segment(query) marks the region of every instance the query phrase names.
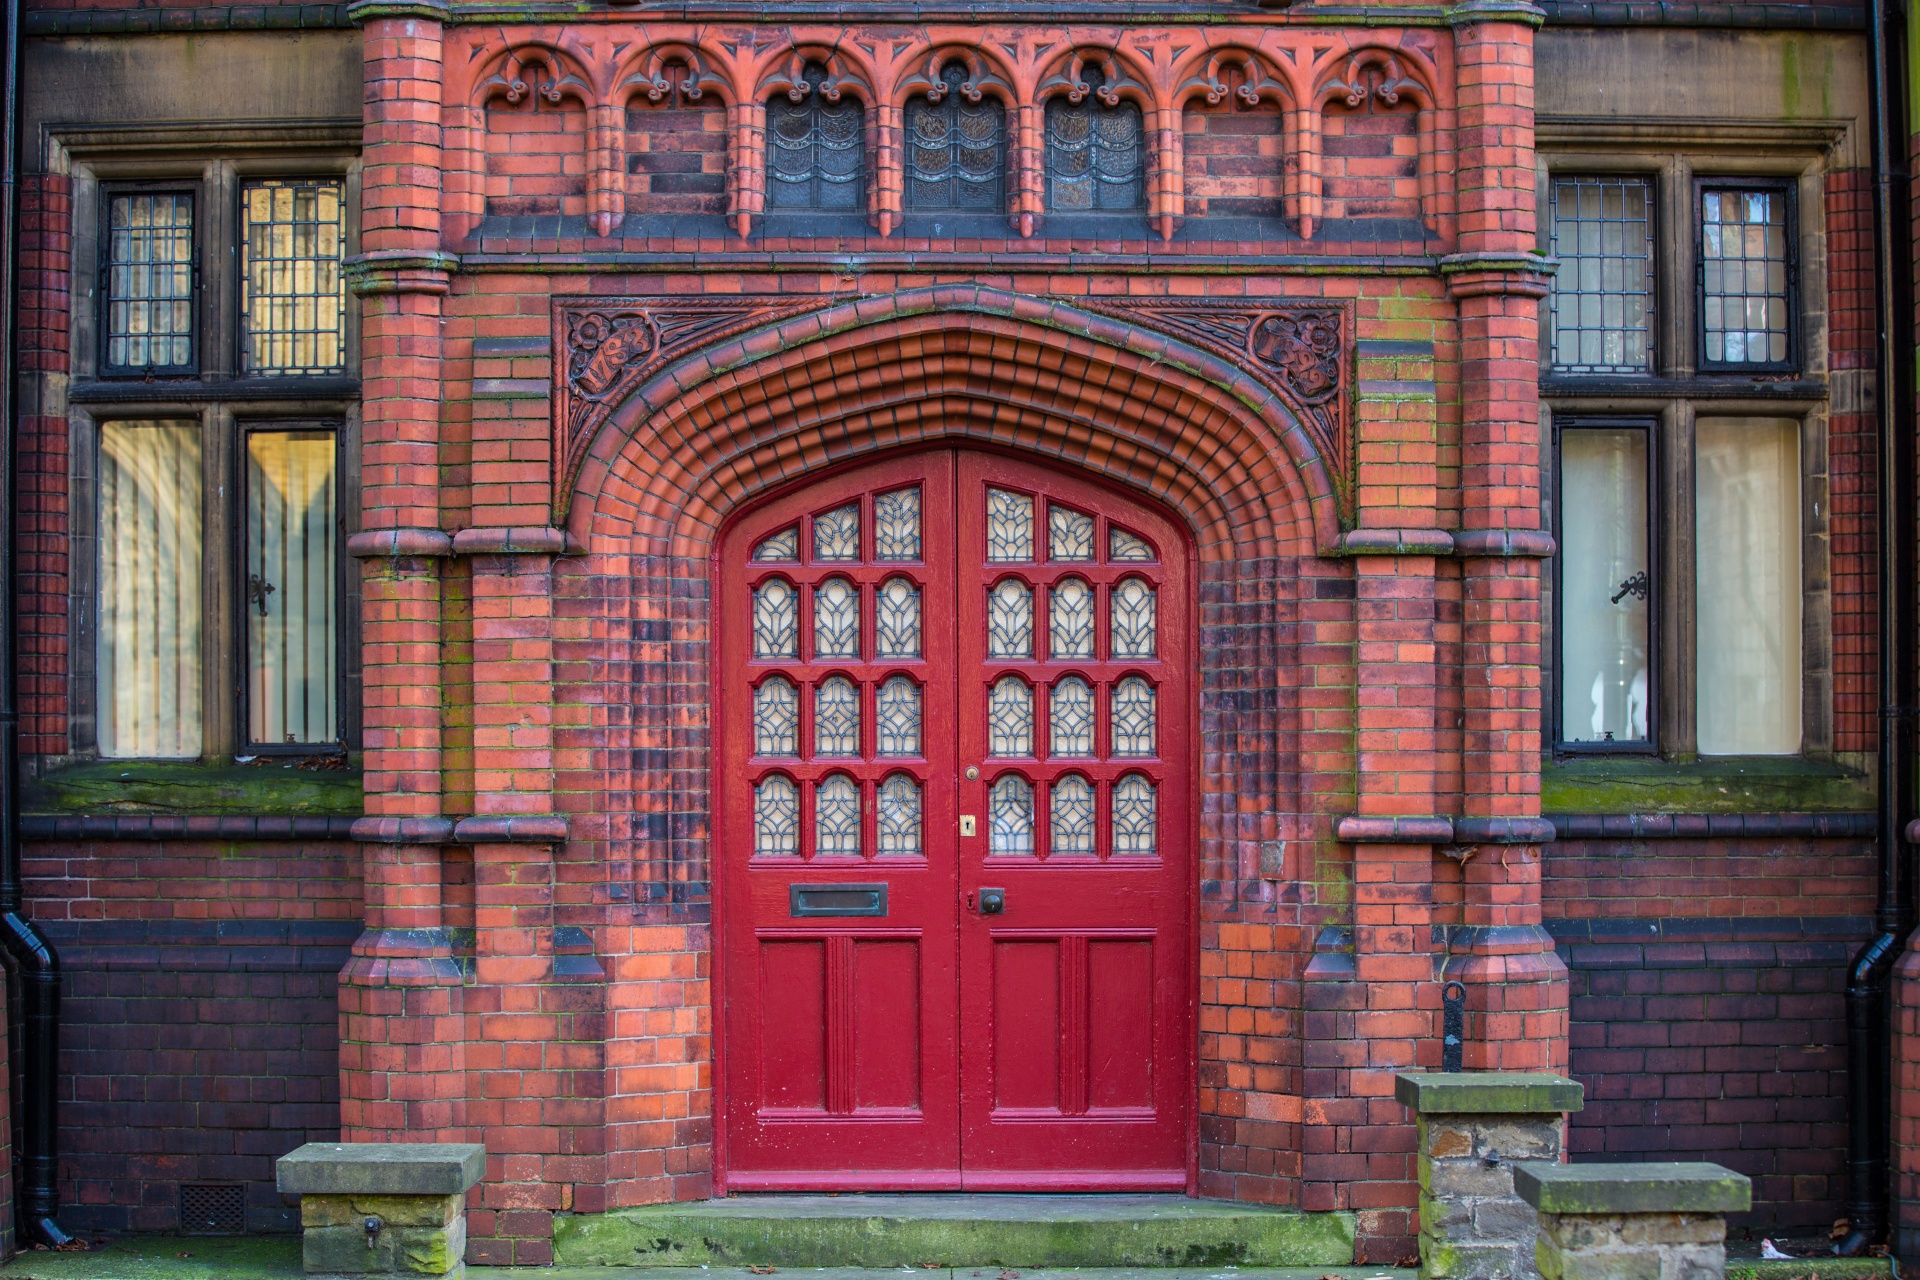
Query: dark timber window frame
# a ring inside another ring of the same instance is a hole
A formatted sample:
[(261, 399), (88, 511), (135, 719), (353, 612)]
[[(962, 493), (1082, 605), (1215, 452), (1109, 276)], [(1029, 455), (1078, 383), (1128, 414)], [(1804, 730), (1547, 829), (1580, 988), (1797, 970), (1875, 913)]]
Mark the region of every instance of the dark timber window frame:
[[(1720, 178), (1696, 178), (1693, 184), (1692, 223), (1694, 241), (1695, 357), (1702, 372), (1747, 374), (1798, 373), (1801, 365), (1803, 343), (1801, 315), (1802, 304), (1799, 274), (1798, 193), (1793, 182), (1777, 178), (1728, 177)], [(1707, 224), (1703, 204), (1708, 192), (1732, 192), (1759, 191), (1780, 195), (1784, 205), (1785, 255), (1786, 358), (1776, 361), (1715, 361), (1708, 357), (1708, 344), (1705, 241)]]
[[(206, 232), (205, 203), (199, 185), (174, 182), (121, 182), (102, 186), (98, 203), (99, 250), (97, 274), (98, 344), (95, 356), (102, 377), (151, 379), (196, 377), (201, 371), (204, 309), (202, 267)], [(188, 303), (187, 360), (179, 364), (115, 364), (111, 359), (111, 347), (115, 335), (111, 318), (114, 306), (121, 300), (112, 289), (114, 267), (121, 265), (112, 258), (112, 210), (119, 200), (159, 197), (185, 198), (189, 202), (190, 240)]]
[[(1655, 240), (1652, 367), (1645, 373), (1570, 373), (1551, 366), (1549, 301), (1540, 308), (1542, 440), (1553, 463), (1543, 478), (1542, 515), (1559, 529), (1560, 425), (1639, 418), (1654, 420), (1654, 544), (1650, 546), (1652, 687), (1649, 729), (1659, 757), (1692, 759), (1699, 751), (1695, 423), (1702, 419), (1763, 418), (1793, 421), (1799, 434), (1801, 749), (1780, 759), (1832, 757), (1834, 712), (1833, 633), (1830, 577), (1827, 425), (1831, 402), (1867, 396), (1872, 373), (1828, 369), (1827, 358), (1825, 183), (1831, 150), (1844, 134), (1836, 125), (1750, 125), (1733, 141), (1716, 122), (1661, 120), (1655, 147), (1648, 125), (1543, 117), (1539, 124), (1538, 201), (1547, 210), (1555, 178), (1637, 176), (1653, 183)], [(1745, 188), (1770, 183), (1790, 192), (1793, 223), (1790, 244), (1797, 268), (1792, 336), (1798, 363), (1789, 374), (1754, 366), (1704, 367), (1698, 286), (1699, 188)], [(1545, 754), (1569, 758), (1646, 755), (1638, 744), (1568, 744), (1561, 740), (1562, 606), (1558, 558), (1546, 585), (1551, 594), (1543, 694), (1554, 708)], [(1541, 219), (1539, 248), (1550, 253), (1551, 225)]]
[[(196, 196), (196, 241), (200, 249), (196, 371), (189, 376), (126, 377), (101, 370), (101, 305), (74, 307), (72, 378), (63, 386), (43, 385), (39, 393), (49, 412), (64, 414), (69, 424), (69, 727), (66, 760), (98, 757), (96, 460), (102, 423), (149, 419), (192, 420), (199, 427), (203, 457), (201, 707), (203, 760), (259, 755), (337, 756), (359, 744), (359, 604), (343, 543), (359, 526), (359, 313), (349, 294), (344, 312), (343, 367), (339, 373), (247, 372), (239, 280), (242, 188), (260, 180), (340, 182), (346, 210), (359, 208), (359, 122), (52, 130), (52, 146), (67, 153), (74, 184), (74, 281), (97, 280), (105, 244), (106, 191), (191, 190)], [(252, 742), (249, 733), (245, 519), (246, 439), (251, 431), (289, 430), (329, 431), (334, 441), (335, 741), (297, 744)], [(342, 259), (357, 249), (357, 217), (347, 216)]]

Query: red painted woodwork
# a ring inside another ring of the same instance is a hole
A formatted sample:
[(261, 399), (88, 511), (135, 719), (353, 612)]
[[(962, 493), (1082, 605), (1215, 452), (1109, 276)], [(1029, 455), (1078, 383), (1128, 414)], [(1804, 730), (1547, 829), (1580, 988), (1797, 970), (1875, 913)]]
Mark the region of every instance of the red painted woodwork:
[[(721, 627), (716, 665), (716, 847), (721, 915), (717, 957), (721, 1189), (1183, 1190), (1190, 1185), (1192, 1021), (1189, 604), (1185, 542), (1171, 522), (1105, 488), (991, 454), (937, 450), (843, 473), (749, 512), (725, 534), (715, 565)], [(1098, 726), (1093, 757), (1062, 762), (1048, 757), (1047, 689), (1069, 673), (1092, 686)], [(898, 575), (919, 587), (924, 632), (919, 660), (875, 660), (875, 592)], [(810, 718), (822, 683), (838, 674), (859, 685), (862, 716), (858, 758), (817, 759)], [(813, 653), (814, 591), (840, 577), (861, 591), (861, 659), (824, 661)], [(1091, 588), (1097, 650), (1092, 660), (1048, 659), (1047, 592), (1069, 576)], [(1110, 661), (1110, 591), (1130, 577), (1154, 589), (1158, 639), (1153, 658)], [(1156, 735), (1153, 754), (1116, 761), (1106, 718), (1113, 685), (1131, 674), (1153, 686)], [(1009, 575), (1033, 591), (1033, 657), (989, 658), (988, 592)], [(1089, 853), (1061, 854), (1048, 842), (1048, 788), (1071, 772), (1091, 784), (1096, 838)], [(902, 673), (922, 688), (920, 755), (880, 757), (875, 691)], [(755, 657), (753, 593), (775, 577), (799, 589), (797, 657)], [(920, 489), (921, 560), (875, 562), (874, 499), (915, 485)], [(823, 782), (841, 773), (860, 786), (860, 853), (824, 852), (815, 845), (815, 803)], [(1032, 503), (1036, 560), (988, 563), (986, 503), (990, 485)], [(1033, 723), (1025, 755), (991, 755), (987, 695), (1009, 673), (1033, 689)], [(921, 786), (920, 853), (879, 853), (878, 787), (900, 773)], [(777, 677), (801, 690), (795, 755), (757, 753), (754, 691)], [(1109, 821), (1114, 786), (1137, 774), (1154, 786), (1154, 852), (1115, 851)], [(756, 851), (755, 790), (775, 774), (793, 782), (800, 802), (794, 852)], [(885, 916), (794, 917), (791, 885), (887, 885)], [(992, 852), (991, 787), (1010, 772), (1034, 788), (1031, 848)], [(812, 521), (855, 500), (861, 513), (859, 561), (821, 563), (812, 556)], [(1046, 558), (1051, 502), (1094, 518), (1096, 560), (1062, 565)], [(1108, 564), (1109, 524), (1146, 540), (1152, 561)], [(755, 548), (791, 528), (798, 548), (792, 562), (754, 560)], [(981, 889), (1004, 889), (1005, 913), (980, 914)]]

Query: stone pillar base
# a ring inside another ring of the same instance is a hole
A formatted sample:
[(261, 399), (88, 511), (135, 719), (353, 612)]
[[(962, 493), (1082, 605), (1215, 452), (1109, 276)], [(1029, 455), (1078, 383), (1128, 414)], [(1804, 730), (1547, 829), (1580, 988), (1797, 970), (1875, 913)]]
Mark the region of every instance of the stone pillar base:
[(464, 1277), (466, 1244), (465, 1192), (484, 1176), (486, 1152), (481, 1144), (309, 1143), (278, 1161), (276, 1171), (279, 1191), (302, 1195), (303, 1270), (319, 1280), (364, 1280), (368, 1277)]
[(1530, 1163), (1515, 1167), (1515, 1184), (1523, 1199), (1538, 1211), (1540, 1224), (1537, 1263), (1542, 1280), (1725, 1280), (1725, 1213), (1748, 1210), (1752, 1201), (1749, 1179), (1713, 1163), (1645, 1163), (1577, 1165)]

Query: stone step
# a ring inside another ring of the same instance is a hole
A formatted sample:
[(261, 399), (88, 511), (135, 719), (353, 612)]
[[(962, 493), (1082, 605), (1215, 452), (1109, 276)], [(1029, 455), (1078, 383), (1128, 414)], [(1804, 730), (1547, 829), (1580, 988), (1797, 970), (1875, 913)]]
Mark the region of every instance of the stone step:
[(691, 1267), (1081, 1268), (1331, 1267), (1353, 1264), (1355, 1224), (1351, 1213), (1309, 1213), (1167, 1195), (843, 1195), (760, 1195), (560, 1217), (555, 1220), (555, 1263), (562, 1266)]

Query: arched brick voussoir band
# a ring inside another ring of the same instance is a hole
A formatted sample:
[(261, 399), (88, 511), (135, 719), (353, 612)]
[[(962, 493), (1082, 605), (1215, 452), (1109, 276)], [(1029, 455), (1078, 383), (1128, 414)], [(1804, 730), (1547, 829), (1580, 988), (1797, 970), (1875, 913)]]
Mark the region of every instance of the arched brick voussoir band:
[(1325, 461), (1287, 406), (1265, 387), (1227, 362), (1163, 335), (1054, 301), (963, 284), (865, 298), (776, 324), (690, 355), (645, 383), (599, 430), (571, 484), (569, 527), (589, 547), (654, 554), (686, 554), (679, 537), (708, 538), (720, 513), (817, 468), (934, 440), (986, 442), (1069, 461), (1168, 503), (1192, 521), (1205, 560), (1324, 553), (1336, 547), (1339, 531), (1335, 492)]

